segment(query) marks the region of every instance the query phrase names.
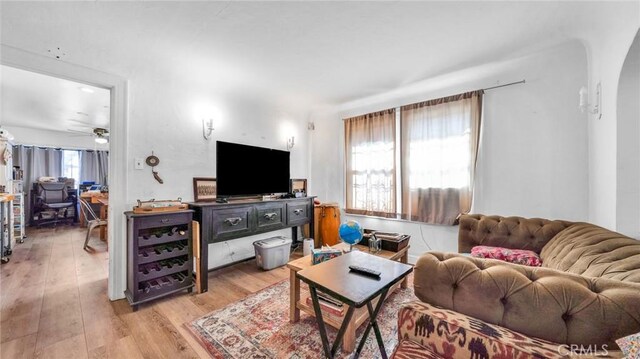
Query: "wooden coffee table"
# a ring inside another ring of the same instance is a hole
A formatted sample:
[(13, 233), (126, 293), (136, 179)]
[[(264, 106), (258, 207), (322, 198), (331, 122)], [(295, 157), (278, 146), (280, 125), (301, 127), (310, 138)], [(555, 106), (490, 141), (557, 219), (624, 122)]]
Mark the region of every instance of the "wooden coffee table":
[[(356, 309), (366, 307), (369, 321), (355, 353), (354, 358), (358, 358), (368, 337), (369, 332), (373, 329), (383, 359), (387, 358), (383, 340), (376, 319), (390, 289), (397, 283), (405, 279), (414, 268), (409, 265), (389, 260), (360, 251), (354, 251), (328, 261), (297, 272), (296, 276), (308, 284), (316, 318), (326, 358), (332, 359), (336, 353), (339, 347)], [(318, 296), (318, 290), (344, 303), (348, 308), (341, 326), (331, 347), (328, 340), (325, 324)], [(349, 269), (350, 265), (365, 267), (375, 270), (382, 274), (378, 277), (373, 277), (354, 272)], [(377, 301), (375, 308), (374, 310), (373, 301)]]
[[(310, 315), (315, 316), (315, 312), (312, 306), (307, 304), (307, 298), (311, 296), (307, 290), (301, 295), (301, 284), (300, 280), (296, 275), (297, 272), (313, 266), (311, 256), (309, 255), (289, 262), (287, 266), (290, 270), (290, 322), (294, 323), (299, 321), (300, 317), (300, 310)], [(355, 349), (355, 333), (357, 328), (361, 325), (370, 317), (366, 307), (356, 308), (344, 331), (342, 347), (346, 352), (353, 352)], [(396, 261), (407, 264), (409, 245), (398, 252), (393, 252), (382, 250), (375, 254), (376, 256)], [(323, 319), (324, 323), (340, 330), (346, 316), (338, 316), (323, 312)], [(367, 246), (357, 245), (355, 248), (364, 253), (369, 253)], [(344, 249), (348, 250), (349, 246), (343, 243), (333, 246), (333, 248)], [(406, 288), (408, 283), (408, 278), (405, 277), (399, 284), (401, 288)], [(390, 291), (395, 290), (393, 286)]]

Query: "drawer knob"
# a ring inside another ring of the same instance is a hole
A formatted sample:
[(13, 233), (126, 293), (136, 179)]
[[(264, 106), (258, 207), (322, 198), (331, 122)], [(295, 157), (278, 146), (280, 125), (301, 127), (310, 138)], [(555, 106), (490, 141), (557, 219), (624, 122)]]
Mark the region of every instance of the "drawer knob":
[(277, 215), (277, 213), (273, 212), (269, 213), (265, 213), (263, 216), (263, 218), (269, 221), (271, 221), (275, 219)]
[(160, 222), (163, 223), (169, 223), (170, 219), (166, 218), (165, 219), (161, 219)]
[(300, 215), (303, 211), (302, 209), (297, 209), (292, 212), (296, 215)]
[(232, 218), (228, 218), (224, 220), (224, 223), (228, 224), (232, 226), (235, 226), (239, 224), (242, 220), (242, 218), (240, 217), (234, 217)]

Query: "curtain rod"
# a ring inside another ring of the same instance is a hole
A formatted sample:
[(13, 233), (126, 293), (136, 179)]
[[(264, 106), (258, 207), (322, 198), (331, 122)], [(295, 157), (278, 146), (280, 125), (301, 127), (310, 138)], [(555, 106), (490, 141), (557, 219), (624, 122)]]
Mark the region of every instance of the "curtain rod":
[(483, 90), (490, 90), (508, 86), (510, 86), (518, 84), (522, 84), (526, 83), (526, 80), (524, 79), (522, 80), (505, 84), (501, 85), (498, 85), (486, 88), (480, 89)]
[[(500, 85), (479, 89), (483, 91), (497, 89), (503, 87), (511, 86), (513, 85), (522, 84), (526, 83), (526, 78), (522, 80), (518, 81)], [(351, 116), (351, 117), (341, 119), (344, 121), (348, 119), (354, 117), (358, 117), (356, 116)], [(375, 111), (369, 112), (372, 113), (378, 112), (382, 111), (385, 111), (386, 109), (385, 110)], [(394, 109), (402, 106), (395, 106)], [(443, 96), (446, 97), (448, 96)]]
[(21, 146), (29, 148), (51, 149), (56, 150), (80, 151), (92, 151), (90, 152), (97, 151), (109, 151), (108, 149), (104, 150), (100, 149), (92, 149), (77, 147), (61, 147), (57, 146), (41, 145), (31, 145), (19, 143), (15, 143), (11, 146)]

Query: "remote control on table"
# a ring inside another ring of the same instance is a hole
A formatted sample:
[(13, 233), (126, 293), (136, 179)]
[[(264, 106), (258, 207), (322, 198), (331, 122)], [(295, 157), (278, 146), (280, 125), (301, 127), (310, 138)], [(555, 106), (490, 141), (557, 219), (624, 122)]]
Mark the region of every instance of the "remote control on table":
[(348, 266), (352, 271), (365, 275), (379, 278), (381, 274), (381, 272), (373, 270), (368, 268), (352, 265)]

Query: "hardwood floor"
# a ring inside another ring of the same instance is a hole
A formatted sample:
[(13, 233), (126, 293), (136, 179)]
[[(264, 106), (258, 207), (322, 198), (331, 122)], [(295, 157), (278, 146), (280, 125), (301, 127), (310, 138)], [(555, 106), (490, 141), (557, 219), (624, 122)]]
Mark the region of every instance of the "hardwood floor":
[(253, 260), (209, 273), (209, 292), (201, 294), (179, 294), (141, 306), (137, 313), (132, 311), (126, 300), (109, 301), (107, 295), (108, 258), (105, 244), (99, 240), (97, 230), (89, 243), (95, 251), (87, 252), (82, 249), (86, 229), (63, 226), (56, 228), (30, 230), (25, 243), (15, 245), (10, 262), (0, 267), (0, 358), (210, 358), (206, 352), (184, 328), (183, 324), (289, 277), (286, 266), (265, 272), (257, 268)]

